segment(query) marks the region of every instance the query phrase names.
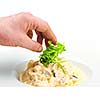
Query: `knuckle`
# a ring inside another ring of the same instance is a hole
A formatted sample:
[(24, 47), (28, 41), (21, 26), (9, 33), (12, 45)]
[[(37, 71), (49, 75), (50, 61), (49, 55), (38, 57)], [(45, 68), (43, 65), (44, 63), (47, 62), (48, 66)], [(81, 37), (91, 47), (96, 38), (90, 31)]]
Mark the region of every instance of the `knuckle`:
[(48, 22), (45, 21), (46, 26), (49, 26)]
[(45, 22), (45, 26), (46, 30), (50, 30), (48, 29), (50, 28), (48, 22)]
[(33, 15), (29, 12), (21, 12), (20, 14), (23, 16), (31, 16)]
[(29, 12), (26, 12), (27, 15), (31, 15), (31, 16), (33, 15)]

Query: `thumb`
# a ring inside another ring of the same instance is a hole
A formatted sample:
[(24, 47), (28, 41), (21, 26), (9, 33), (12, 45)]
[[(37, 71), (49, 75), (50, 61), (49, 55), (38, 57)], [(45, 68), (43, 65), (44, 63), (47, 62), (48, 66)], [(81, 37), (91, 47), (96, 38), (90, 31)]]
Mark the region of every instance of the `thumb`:
[(39, 43), (35, 41), (34, 41), (31, 39), (26, 35), (25, 35), (23, 36), (22, 36), (19, 43), (18, 42), (18, 46), (28, 49), (34, 51), (38, 52), (42, 51), (42, 45)]

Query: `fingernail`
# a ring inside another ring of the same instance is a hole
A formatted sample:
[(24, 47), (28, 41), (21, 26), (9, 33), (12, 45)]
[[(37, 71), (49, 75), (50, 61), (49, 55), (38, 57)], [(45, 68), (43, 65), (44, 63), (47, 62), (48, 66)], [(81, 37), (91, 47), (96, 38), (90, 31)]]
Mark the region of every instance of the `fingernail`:
[(43, 49), (41, 45), (38, 50), (39, 51), (43, 51), (41, 50)]

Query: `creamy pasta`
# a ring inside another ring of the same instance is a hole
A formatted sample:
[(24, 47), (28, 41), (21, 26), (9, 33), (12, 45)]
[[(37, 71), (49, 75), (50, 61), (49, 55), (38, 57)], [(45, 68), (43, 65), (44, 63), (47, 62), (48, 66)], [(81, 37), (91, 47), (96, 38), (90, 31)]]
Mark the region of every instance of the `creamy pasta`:
[(62, 86), (66, 87), (67, 86), (75, 86), (81, 83), (83, 79), (83, 74), (81, 70), (76, 66), (74, 65), (69, 61), (65, 60), (65, 58), (61, 58), (62, 60), (62, 65), (66, 72), (65, 74), (60, 67), (59, 68), (58, 63), (50, 64), (46, 67), (41, 63), (39, 62), (41, 61), (35, 61), (31, 60), (29, 61), (27, 69), (26, 69), (21, 73), (20, 73), (19, 77), (18, 77), (21, 82), (34, 86), (48, 86), (53, 87)]

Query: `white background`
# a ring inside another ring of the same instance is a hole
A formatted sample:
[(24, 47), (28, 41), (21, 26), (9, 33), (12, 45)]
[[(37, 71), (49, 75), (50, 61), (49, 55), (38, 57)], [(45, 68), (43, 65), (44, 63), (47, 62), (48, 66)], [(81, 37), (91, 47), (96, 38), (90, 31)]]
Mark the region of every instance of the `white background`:
[[(10, 1), (4, 0), (0, 0), (0, 15), (1, 17), (10, 15), (15, 14), (21, 12), (29, 12), (36, 16), (37, 16), (47, 21), (56, 35), (59, 41), (66, 43), (67, 47), (67, 58), (74, 60), (78, 62), (81, 62), (89, 66), (93, 72), (93, 77), (92, 82), (88, 85), (91, 86), (100, 86), (100, 80), (99, 75), (100, 77), (100, 59), (99, 61), (100, 55), (100, 29), (100, 5), (99, 0), (98, 1), (96, 0), (8, 0)], [(7, 79), (6, 81), (6, 76), (9, 76), (11, 70), (12, 70), (16, 63), (23, 61), (23, 60), (32, 58), (34, 55), (34, 53), (28, 50), (20, 48), (16, 48), (0, 46), (0, 69), (1, 67), (0, 74), (0, 85), (2, 86), (6, 86), (6, 82), (7, 83), (11, 85)]]
[[(59, 41), (63, 42), (67, 44), (67, 58), (72, 59), (76, 61), (81, 62), (86, 64), (90, 67), (93, 72), (93, 77), (92, 82), (87, 86), (100, 86), (100, 77), (99, 79), (100, 73), (100, 59), (99, 61), (100, 55), (100, 26), (100, 5), (99, 0), (0, 0), (0, 16), (7, 16), (13, 14), (15, 14), (21, 12), (31, 12), (32, 14), (37, 16), (47, 21), (50, 25), (52, 29), (55, 33)], [(67, 99), (71, 100), (71, 98), (74, 99), (89, 99), (93, 100), (99, 98), (99, 93), (100, 91), (95, 91), (98, 89), (96, 88), (86, 88), (82, 89), (78, 88), (66, 88), (66, 91), (64, 88), (62, 89), (45, 88), (41, 89), (42, 88), (22, 89), (24, 90), (16, 88), (18, 89), (6, 88), (0, 89), (0, 99), (6, 100), (11, 99), (22, 99), (26, 100), (31, 99), (41, 99), (45, 100), (50, 99)], [(34, 53), (28, 50), (20, 48), (12, 48), (8, 47), (0, 46), (0, 86), (13, 86), (11, 82), (11, 77), (9, 77), (11, 73), (11, 71), (15, 65), (15, 64), (20, 62), (26, 59), (31, 59), (34, 55)]]

